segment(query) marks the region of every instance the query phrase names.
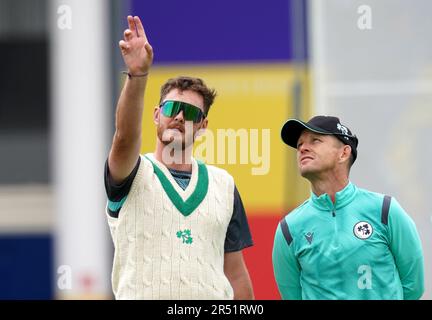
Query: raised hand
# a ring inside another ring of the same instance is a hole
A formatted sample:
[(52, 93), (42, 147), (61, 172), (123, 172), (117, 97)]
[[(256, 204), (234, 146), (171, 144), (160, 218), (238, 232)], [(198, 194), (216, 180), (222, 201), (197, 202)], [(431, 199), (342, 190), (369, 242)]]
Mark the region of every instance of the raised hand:
[(139, 17), (127, 16), (129, 28), (124, 31), (124, 39), (119, 42), (120, 47), (124, 61), (130, 74), (143, 74), (148, 72), (153, 61), (153, 50), (147, 39), (143, 26)]

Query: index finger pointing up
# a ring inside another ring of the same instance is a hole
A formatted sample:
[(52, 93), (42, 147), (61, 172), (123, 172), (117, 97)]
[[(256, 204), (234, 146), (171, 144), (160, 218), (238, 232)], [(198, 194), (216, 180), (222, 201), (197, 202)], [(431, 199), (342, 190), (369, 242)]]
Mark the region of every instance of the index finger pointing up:
[(144, 29), (144, 28), (140, 19), (138, 16), (135, 16), (134, 19), (135, 24), (137, 28), (137, 33), (139, 37), (144, 37), (144, 39), (147, 43), (148, 42)]
[(136, 36), (137, 36), (136, 26), (135, 25), (134, 18), (132, 16), (128, 16), (127, 18), (128, 22), (129, 30), (131, 30), (133, 35)]

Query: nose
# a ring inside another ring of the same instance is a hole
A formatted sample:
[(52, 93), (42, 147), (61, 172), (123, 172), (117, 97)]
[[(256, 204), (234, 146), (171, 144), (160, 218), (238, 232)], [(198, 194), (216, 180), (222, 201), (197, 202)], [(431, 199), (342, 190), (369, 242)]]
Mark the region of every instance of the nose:
[(298, 151), (301, 155), (302, 154), (306, 152), (309, 151), (309, 145), (305, 142), (303, 142), (299, 148), (298, 146)]
[(183, 110), (182, 110), (175, 116), (174, 120), (175, 118), (175, 122), (176, 121), (184, 123), (185, 122), (184, 117)]

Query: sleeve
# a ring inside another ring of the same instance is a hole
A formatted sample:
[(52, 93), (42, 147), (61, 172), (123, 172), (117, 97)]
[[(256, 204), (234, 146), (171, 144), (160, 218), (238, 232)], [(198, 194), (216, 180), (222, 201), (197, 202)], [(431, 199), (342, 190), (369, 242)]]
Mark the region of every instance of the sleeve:
[(104, 178), (105, 188), (108, 199), (108, 203), (107, 210), (109, 215), (114, 218), (117, 218), (120, 210), (122, 206), (125, 201), (130, 190), (134, 179), (137, 173), (140, 163), (141, 159), (139, 157), (136, 165), (129, 176), (120, 184), (115, 184), (109, 172), (108, 159), (105, 163)]
[(253, 245), (252, 237), (250, 231), (244, 207), (239, 193), (235, 185), (234, 188), (234, 197), (233, 212), (228, 228), (225, 240), (224, 248), (225, 252), (232, 252), (239, 251), (245, 248), (249, 247)]
[(398, 269), (403, 289), (404, 300), (410, 300), (419, 299), (424, 292), (424, 261), (421, 242), (414, 222), (395, 199), (392, 198), (390, 208), (388, 221), (390, 249), (395, 259), (395, 262)]
[(273, 267), (275, 279), (282, 299), (287, 300), (302, 300), (302, 291), (300, 283), (300, 273), (301, 271), (300, 266), (295, 256), (292, 241), (289, 245), (283, 234), (280, 223), (279, 222), (275, 235), (272, 256)]

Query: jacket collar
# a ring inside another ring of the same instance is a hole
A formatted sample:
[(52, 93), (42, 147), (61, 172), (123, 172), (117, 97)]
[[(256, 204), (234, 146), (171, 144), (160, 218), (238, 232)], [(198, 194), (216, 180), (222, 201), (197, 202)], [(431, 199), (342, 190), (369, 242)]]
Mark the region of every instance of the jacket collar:
[(343, 189), (336, 193), (334, 205), (329, 195), (325, 194), (318, 196), (311, 191), (311, 196), (310, 198), (313, 205), (317, 208), (321, 210), (337, 210), (345, 206), (351, 202), (354, 198), (357, 191), (357, 187), (353, 183), (349, 182)]

